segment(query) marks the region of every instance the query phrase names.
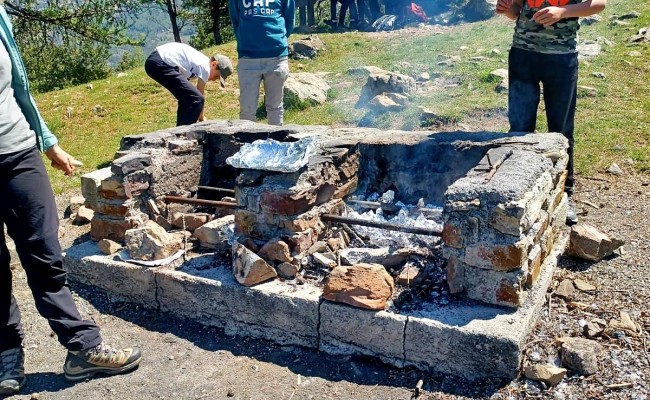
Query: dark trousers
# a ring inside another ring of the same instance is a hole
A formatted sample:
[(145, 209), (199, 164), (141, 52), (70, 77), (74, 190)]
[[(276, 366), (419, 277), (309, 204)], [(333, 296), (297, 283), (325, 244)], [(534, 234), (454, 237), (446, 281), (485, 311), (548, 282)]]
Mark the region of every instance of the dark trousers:
[(177, 115), (177, 126), (186, 125), (196, 123), (201, 112), (204, 106), (204, 97), (190, 81), (181, 74), (177, 67), (170, 66), (163, 61), (157, 51), (154, 51), (147, 59), (145, 63), (145, 71), (149, 76), (164, 87), (171, 92), (178, 102)]
[(353, 28), (356, 26), (359, 21), (359, 17), (357, 7), (355, 0), (342, 0), (342, 5), (340, 11), (338, 23), (340, 27), (345, 25), (345, 20), (348, 9), (350, 10), (350, 27)]
[(577, 91), (578, 65), (578, 53), (562, 54), (547, 54), (511, 48), (509, 55), (509, 114), (510, 132), (535, 132), (537, 112), (540, 99), (540, 82), (543, 86), (544, 102), (548, 127), (548, 131), (561, 133), (568, 139), (569, 147), (568, 175), (565, 186), (566, 192), (571, 196), (574, 186), (574, 125)]
[[(6, 225), (8, 233), (13, 240), (39, 313), (48, 320), (50, 326), (57, 336), (60, 343), (69, 350), (84, 350), (95, 346), (102, 342), (99, 329), (94, 323), (82, 320), (66, 281), (66, 274), (63, 268), (61, 249), (58, 240), (58, 215), (53, 193), (40, 154), (35, 148), (8, 154), (0, 154), (0, 226)], [(9, 253), (3, 232), (0, 237), (0, 351), (20, 347), (24, 336), (20, 319), (20, 312), (15, 298), (12, 293), (12, 278)]]
[(357, 5), (359, 17), (359, 21), (363, 21), (367, 19), (370, 24), (377, 20), (381, 15), (380, 5), (378, 0), (357, 0)]

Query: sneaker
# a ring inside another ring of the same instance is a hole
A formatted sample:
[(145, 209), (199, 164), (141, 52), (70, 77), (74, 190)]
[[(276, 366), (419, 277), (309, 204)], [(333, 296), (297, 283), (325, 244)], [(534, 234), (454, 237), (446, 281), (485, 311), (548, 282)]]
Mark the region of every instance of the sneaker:
[(566, 225), (571, 226), (572, 226), (578, 223), (578, 219), (576, 205), (572, 197), (568, 198), (567, 212), (566, 221)]
[(17, 392), (25, 385), (26, 381), (24, 370), (25, 353), (21, 346), (17, 348), (7, 350), (0, 353), (0, 359), (2, 363), (2, 374), (0, 377), (0, 395), (12, 394)]
[(97, 373), (109, 374), (109, 375), (125, 373), (134, 369), (138, 366), (141, 360), (141, 351), (137, 348), (131, 348), (119, 350), (103, 343), (95, 347), (84, 351), (68, 351), (64, 366), (65, 378), (71, 381), (83, 380), (91, 377)]

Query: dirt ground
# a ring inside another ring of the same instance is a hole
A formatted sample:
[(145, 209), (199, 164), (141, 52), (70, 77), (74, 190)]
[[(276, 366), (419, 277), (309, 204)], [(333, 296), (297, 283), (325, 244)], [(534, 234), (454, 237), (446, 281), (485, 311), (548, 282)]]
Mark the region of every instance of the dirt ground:
[[(75, 384), (66, 382), (61, 371), (66, 352), (58, 343), (46, 322), (36, 312), (22, 269), (14, 270), (14, 292), (21, 307), (26, 335), (27, 371), (28, 383), (21, 393), (11, 399), (222, 399), (413, 399), (450, 399), (473, 398), (513, 399), (534, 398), (575, 399), (647, 399), (650, 395), (650, 364), (649, 345), (650, 315), (647, 306), (650, 295), (648, 268), (650, 264), (650, 220), (650, 176), (628, 172), (621, 176), (607, 175), (579, 179), (576, 195), (581, 221), (625, 238), (626, 244), (616, 254), (598, 263), (589, 263), (564, 257), (556, 271), (554, 285), (563, 279), (582, 279), (597, 287), (593, 292), (578, 292), (572, 300), (582, 305), (576, 308), (552, 293), (526, 348), (524, 364), (557, 362), (558, 346), (554, 339), (564, 336), (581, 336), (581, 326), (595, 318), (606, 320), (619, 319), (619, 311), (625, 311), (642, 330), (638, 333), (607, 330), (597, 339), (605, 348), (599, 358), (600, 372), (589, 377), (568, 376), (557, 386), (549, 388), (524, 378), (511, 382), (483, 381), (470, 383), (451, 377), (434, 377), (415, 370), (390, 368), (373, 359), (332, 357), (314, 351), (291, 346), (281, 346), (261, 340), (225, 336), (219, 329), (204, 327), (190, 321), (118, 301), (92, 288), (73, 286), (78, 305), (83, 315), (97, 322), (102, 328), (105, 339), (116, 346), (140, 346), (145, 357), (139, 369), (131, 374), (95, 379)], [(76, 227), (63, 218), (64, 234), (61, 239), (64, 247), (85, 239), (88, 227)], [(58, 199), (62, 206), (67, 202), (68, 194)], [(420, 378), (423, 382), (421, 391), (414, 390)]]

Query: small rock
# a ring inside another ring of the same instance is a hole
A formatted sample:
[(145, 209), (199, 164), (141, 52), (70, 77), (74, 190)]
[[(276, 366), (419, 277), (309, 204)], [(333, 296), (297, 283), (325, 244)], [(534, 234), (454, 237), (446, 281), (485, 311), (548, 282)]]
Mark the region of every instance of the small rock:
[(235, 393), (233, 389), (228, 389), (227, 393), (227, 397), (234, 397), (235, 395)]
[(602, 319), (593, 319), (586, 324), (583, 329), (583, 332), (587, 338), (594, 338), (600, 336), (604, 331), (607, 326), (607, 322)]
[(598, 91), (596, 88), (588, 86), (580, 85), (578, 85), (578, 97), (595, 97), (598, 95)]
[(632, 51), (627, 54), (631, 57), (640, 57), (643, 55), (638, 51)]
[(616, 175), (618, 176), (623, 175), (623, 171), (617, 163), (613, 163), (608, 169), (607, 172), (611, 174)]
[(592, 226), (585, 224), (578, 224), (571, 227), (569, 246), (566, 253), (567, 255), (596, 262), (610, 255), (625, 243), (622, 239), (615, 237), (610, 237)]
[(427, 72), (423, 72), (417, 76), (416, 79), (418, 81), (422, 82), (429, 81), (430, 79), (430, 74)]
[(107, 239), (102, 239), (98, 242), (98, 246), (101, 252), (107, 255), (110, 255), (115, 253), (121, 249), (122, 247), (120, 244), (114, 241)]
[(418, 284), (422, 280), (423, 276), (420, 272), (420, 269), (411, 263), (407, 263), (400, 272), (397, 278), (397, 283), (403, 286), (413, 286)]
[(284, 279), (294, 279), (299, 271), (299, 267), (293, 264), (284, 262), (278, 265), (276, 268), (279, 277), (280, 277)]
[(581, 291), (585, 292), (589, 292), (597, 290), (596, 289), (596, 287), (585, 281), (580, 279), (575, 279), (573, 282), (576, 288)]
[(579, 375), (586, 376), (594, 374), (598, 371), (598, 360), (602, 350), (602, 346), (597, 342), (592, 340), (580, 338), (570, 338), (562, 344), (561, 353), (562, 365)]
[(94, 214), (94, 211), (82, 205), (83, 206), (80, 206), (75, 217), (75, 221), (80, 224), (85, 224), (90, 223), (93, 218)]
[(638, 18), (640, 17), (640, 13), (636, 11), (632, 11), (632, 12), (624, 14), (618, 17), (619, 20), (634, 19)]
[(74, 196), (70, 198), (70, 203), (69, 207), (70, 209), (70, 213), (75, 216), (77, 212), (80, 207), (84, 205), (86, 199), (82, 196)]
[(278, 238), (270, 240), (264, 244), (258, 253), (260, 257), (266, 260), (284, 262), (290, 262), (292, 259), (289, 247), (287, 243)]
[(337, 262), (332, 260), (321, 253), (313, 253), (312, 256), (315, 262), (320, 265), (330, 269), (335, 267), (337, 266)]
[(117, 74), (117, 78), (122, 78), (128, 75), (128, 74), (124, 72), (121, 72)]
[(175, 212), (172, 216), (171, 225), (177, 228), (188, 230), (192, 232), (209, 222), (211, 218), (211, 215), (207, 213), (189, 213)]
[(556, 367), (543, 365), (535, 365), (531, 366), (526, 366), (524, 373), (527, 378), (536, 381), (540, 381), (552, 386), (554, 386), (561, 382), (566, 374), (567, 370), (563, 368)]
[(596, 72), (592, 73), (592, 76), (601, 79), (606, 79), (606, 75), (604, 73), (600, 72)]
[(566, 299), (570, 299), (574, 294), (575, 292), (575, 288), (573, 282), (569, 279), (565, 279), (559, 284), (554, 293), (558, 296)]
[(307, 251), (307, 254), (310, 255), (317, 252), (321, 253), (329, 250), (328, 247), (327, 242), (323, 241), (318, 241), (312, 245)]
[(637, 325), (632, 320), (628, 313), (621, 311), (619, 313), (619, 320), (612, 319), (609, 324), (609, 327), (613, 329), (617, 329), (634, 333), (638, 333), (640, 330)]
[(239, 283), (248, 287), (258, 284), (277, 277), (277, 272), (260, 257), (241, 244), (235, 244), (232, 249), (233, 263), (233, 274)]

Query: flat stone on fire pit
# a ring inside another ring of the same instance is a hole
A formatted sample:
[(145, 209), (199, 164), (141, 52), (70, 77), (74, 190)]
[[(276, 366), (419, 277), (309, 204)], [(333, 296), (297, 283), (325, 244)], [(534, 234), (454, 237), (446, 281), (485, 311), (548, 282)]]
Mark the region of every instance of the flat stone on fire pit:
[(228, 235), (227, 230), (228, 225), (234, 223), (234, 215), (228, 215), (209, 222), (203, 225), (195, 230), (193, 236), (197, 238), (203, 247), (218, 249), (226, 249), (230, 246), (227, 242)]
[(394, 288), (393, 278), (388, 273), (383, 266), (375, 264), (359, 264), (351, 266), (341, 266), (333, 269), (324, 288), (323, 297), (327, 300), (344, 303), (357, 307), (373, 310), (382, 310), (386, 308), (387, 302), (392, 295)]
[(177, 212), (173, 214), (171, 224), (175, 227), (179, 229), (184, 229), (192, 232), (203, 225), (207, 223), (210, 219), (210, 215), (206, 213), (185, 213)]
[(258, 253), (259, 256), (266, 260), (284, 262), (290, 262), (292, 259), (290, 252), (289, 245), (285, 242), (278, 238), (271, 240), (264, 244)]
[(153, 221), (148, 221), (144, 227), (138, 228), (130, 229), (125, 232), (125, 241), (131, 258), (143, 260), (157, 260), (166, 258), (175, 254), (180, 248), (181, 243), (179, 239), (165, 231), (165, 230)]
[(233, 260), (233, 273), (238, 282), (245, 286), (252, 286), (277, 277), (277, 274), (275, 270), (261, 258), (241, 244), (234, 245), (232, 250)]

